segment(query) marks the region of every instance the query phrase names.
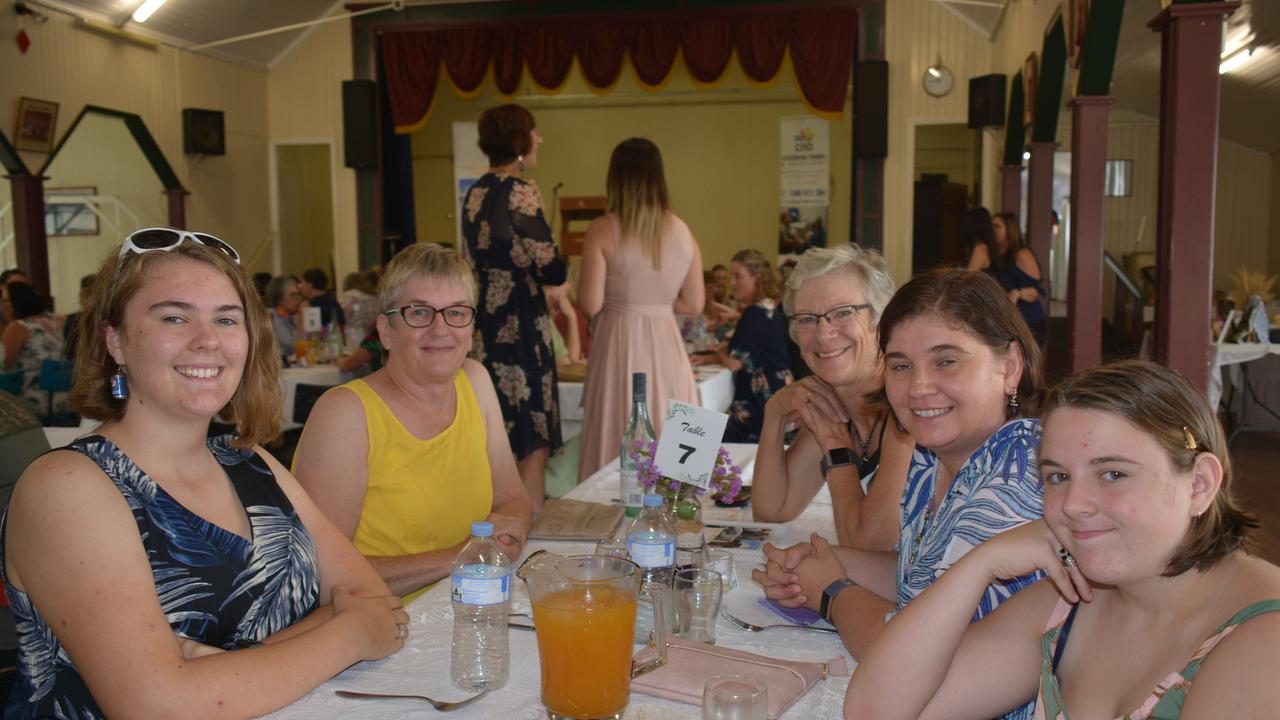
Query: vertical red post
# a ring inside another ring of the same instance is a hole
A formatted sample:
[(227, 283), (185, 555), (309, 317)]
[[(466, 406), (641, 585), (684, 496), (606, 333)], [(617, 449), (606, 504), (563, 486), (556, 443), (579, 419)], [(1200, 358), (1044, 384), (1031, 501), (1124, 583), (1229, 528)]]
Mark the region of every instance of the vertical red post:
[(1103, 298), (1104, 206), (1105, 167), (1107, 154), (1109, 108), (1115, 98), (1104, 96), (1079, 96), (1072, 101), (1071, 188), (1071, 246), (1068, 281), (1068, 313), (1070, 368), (1073, 373), (1100, 364)]
[(1028, 167), (1028, 194), (1026, 226), (1028, 246), (1034, 253), (1041, 268), (1042, 284), (1046, 293), (1044, 303), (1047, 311), (1050, 288), (1050, 248), (1052, 236), (1052, 190), (1054, 153), (1059, 144), (1055, 142), (1033, 142), (1028, 146), (1031, 155)]
[(14, 175), (10, 177), (13, 212), (15, 250), (17, 265), (28, 277), (35, 289), (46, 298), (51, 298), (47, 235), (45, 229), (43, 183), (44, 178), (38, 175)]
[[(1021, 165), (1002, 165), (1001, 170), (1001, 211), (1020, 214), (1021, 196), (1021, 173), (1023, 169)], [(1025, 221), (1025, 217), (1020, 219)]]
[(1161, 33), (1160, 181), (1157, 220), (1157, 257), (1158, 275), (1154, 358), (1185, 375), (1202, 393), (1208, 389), (1210, 368), (1214, 222), (1220, 95), (1219, 68), (1224, 19), (1240, 5), (1237, 1), (1170, 5), (1148, 24), (1152, 30)]
[(189, 193), (183, 188), (164, 190), (167, 197), (169, 224), (171, 228), (186, 230), (185, 207), (185, 198)]

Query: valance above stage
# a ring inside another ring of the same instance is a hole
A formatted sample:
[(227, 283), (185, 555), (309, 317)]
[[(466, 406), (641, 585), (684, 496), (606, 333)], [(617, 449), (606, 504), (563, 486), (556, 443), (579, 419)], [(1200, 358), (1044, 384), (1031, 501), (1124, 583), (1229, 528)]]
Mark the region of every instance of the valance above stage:
[(745, 9), (693, 15), (657, 14), (618, 14), (555, 20), (540, 19), (470, 27), (384, 32), (381, 37), (385, 80), (395, 132), (410, 133), (426, 122), (444, 65), (454, 86), (464, 94), (477, 92), (491, 68), (497, 90), (508, 96), (517, 92), (525, 66), (538, 86), (553, 90), (563, 84), (576, 58), (589, 85), (606, 92), (617, 82), (627, 55), (642, 84), (656, 88), (665, 82), (679, 53), (696, 83), (713, 84), (722, 76), (735, 49), (744, 74), (753, 82), (768, 83), (779, 73), (785, 52), (790, 54), (802, 100), (818, 115), (839, 116), (843, 110), (854, 57), (857, 12), (852, 8), (787, 10), (775, 9)]

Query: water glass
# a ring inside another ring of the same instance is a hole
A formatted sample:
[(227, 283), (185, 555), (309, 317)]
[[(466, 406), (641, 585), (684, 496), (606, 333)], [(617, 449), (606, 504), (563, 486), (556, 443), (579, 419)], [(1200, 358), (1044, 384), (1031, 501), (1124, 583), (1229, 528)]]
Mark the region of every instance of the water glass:
[(674, 591), (677, 614), (677, 635), (692, 641), (711, 644), (715, 644), (715, 627), (723, 591), (721, 575), (713, 570), (691, 568), (678, 571), (674, 578)]
[(739, 675), (725, 675), (711, 678), (706, 683), (704, 688), (701, 720), (766, 720), (768, 715), (768, 699), (767, 686), (762, 682)]
[(625, 538), (620, 538), (616, 536), (611, 537), (597, 541), (595, 548), (595, 555), (609, 556), (626, 559), (628, 556), (626, 542)]
[(738, 584), (733, 555), (727, 550), (716, 549), (709, 552), (706, 567), (721, 574), (724, 594), (736, 589)]

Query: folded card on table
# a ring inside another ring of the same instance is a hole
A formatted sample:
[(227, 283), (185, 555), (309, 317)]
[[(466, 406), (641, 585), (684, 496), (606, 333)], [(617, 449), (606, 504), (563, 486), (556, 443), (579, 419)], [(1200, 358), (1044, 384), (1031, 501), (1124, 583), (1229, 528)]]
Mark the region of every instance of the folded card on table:
[(775, 600), (763, 597), (758, 600), (761, 605), (784, 619), (790, 624), (802, 626), (811, 626), (822, 619), (818, 613), (804, 607), (790, 608), (781, 605)]

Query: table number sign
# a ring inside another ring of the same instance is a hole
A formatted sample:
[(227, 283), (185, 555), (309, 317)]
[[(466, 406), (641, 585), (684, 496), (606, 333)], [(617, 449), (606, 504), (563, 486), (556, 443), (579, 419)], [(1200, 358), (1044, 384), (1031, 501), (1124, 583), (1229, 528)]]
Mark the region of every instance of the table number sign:
[(710, 485), (711, 476), (728, 418), (727, 414), (717, 412), (671, 399), (668, 405), (664, 425), (658, 441), (654, 462), (665, 477), (705, 489)]
[(321, 308), (317, 307), (308, 307), (303, 309), (303, 328), (304, 332), (319, 332), (323, 330)]

